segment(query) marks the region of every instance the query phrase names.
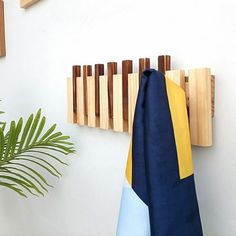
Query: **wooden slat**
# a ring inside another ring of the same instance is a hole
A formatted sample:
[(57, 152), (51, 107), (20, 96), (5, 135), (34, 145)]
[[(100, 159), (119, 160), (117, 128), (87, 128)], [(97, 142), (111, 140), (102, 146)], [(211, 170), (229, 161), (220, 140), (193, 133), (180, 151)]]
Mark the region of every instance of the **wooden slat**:
[(81, 77), (81, 66), (77, 65), (75, 65), (72, 67), (72, 71), (73, 87), (73, 103), (74, 119), (75, 124), (77, 121), (77, 90), (76, 79), (77, 77)]
[(124, 131), (128, 131), (128, 74), (133, 72), (133, 64), (132, 60), (126, 60), (122, 61), (122, 80), (123, 102), (123, 118), (124, 122), (123, 123), (124, 127)]
[(96, 127), (100, 127), (100, 117), (99, 119), (100, 113), (100, 108), (99, 103), (100, 105), (99, 101), (100, 99), (99, 92), (99, 77), (100, 75), (104, 75), (104, 65), (102, 64), (95, 64), (95, 106), (96, 122)]
[(83, 77), (84, 93), (84, 110), (85, 110), (84, 112), (85, 116), (84, 120), (85, 124), (88, 124), (88, 105), (87, 96), (88, 98), (87, 91), (87, 76), (92, 76), (92, 66), (90, 65), (84, 65), (83, 68)]
[(185, 71), (183, 70), (173, 70), (169, 71), (166, 71), (165, 73), (166, 77), (170, 79), (176, 83), (178, 85), (185, 90)]
[(76, 78), (77, 94), (77, 123), (80, 125), (85, 125), (84, 114), (84, 92), (83, 77), (78, 77)]
[(113, 129), (116, 131), (124, 132), (123, 123), (123, 105), (122, 86), (122, 75), (118, 74), (119, 75), (113, 75)]
[(212, 117), (214, 117), (215, 109), (215, 77), (213, 74), (211, 77), (211, 105)]
[(5, 29), (4, 14), (4, 2), (1, 0), (0, 1), (0, 57), (2, 57), (6, 56), (5, 40)]
[(129, 133), (132, 133), (133, 121), (134, 114), (136, 103), (139, 87), (139, 75), (138, 73), (128, 74), (128, 88), (129, 106), (129, 110), (128, 129)]
[(73, 104), (73, 82), (72, 78), (67, 78), (67, 119), (69, 123), (74, 123), (74, 119)]
[(210, 69), (206, 68), (202, 69), (194, 69), (188, 71), (189, 95), (189, 113), (191, 141), (192, 145), (205, 146), (212, 146), (212, 128), (211, 105), (211, 76)]
[(142, 72), (145, 70), (150, 68), (150, 59), (148, 58), (140, 58), (139, 61), (139, 81), (141, 81)]
[(109, 118), (108, 101), (108, 78), (105, 74), (105, 76), (99, 76), (99, 81), (100, 87), (99, 85), (100, 93), (100, 128), (105, 129), (109, 129)]
[(165, 71), (170, 70), (171, 70), (171, 57), (168, 55), (160, 55), (162, 56), (158, 56), (158, 70), (163, 73), (165, 73)]
[(109, 125), (111, 128), (112, 130), (113, 126), (113, 75), (117, 74), (117, 62), (108, 62), (107, 64), (107, 68), (108, 84), (108, 93), (109, 113)]
[(21, 0), (20, 3), (20, 7), (25, 9), (31, 6), (41, 0)]
[(88, 98), (87, 96), (88, 113), (88, 126), (91, 127), (96, 127), (95, 107), (95, 78), (92, 76), (87, 76), (87, 92)]

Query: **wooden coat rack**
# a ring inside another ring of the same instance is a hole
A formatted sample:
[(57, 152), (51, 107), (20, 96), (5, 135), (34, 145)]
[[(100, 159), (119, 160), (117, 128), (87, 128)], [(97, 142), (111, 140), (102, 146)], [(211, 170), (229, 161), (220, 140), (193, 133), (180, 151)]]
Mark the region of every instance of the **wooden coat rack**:
[[(94, 75), (92, 72), (92, 65), (87, 65), (81, 66), (77, 65), (73, 66), (73, 77), (67, 79), (68, 99), (68, 122), (104, 129), (110, 129), (121, 132), (131, 132), (134, 112), (139, 86), (142, 71), (146, 69), (150, 68), (150, 58), (139, 58), (139, 69), (137, 73), (133, 73), (133, 60), (126, 60), (122, 61), (122, 73), (118, 74), (117, 62), (108, 62), (106, 76), (104, 72), (104, 64), (96, 64), (94, 68)], [(183, 88), (186, 93), (187, 107), (188, 108), (191, 143), (198, 146), (212, 146), (212, 118), (214, 115), (214, 89), (215, 79), (209, 68), (204, 68), (192, 69), (187, 71), (183, 70), (171, 70), (171, 57), (167, 55), (158, 57), (158, 70), (164, 73), (170, 79)]]

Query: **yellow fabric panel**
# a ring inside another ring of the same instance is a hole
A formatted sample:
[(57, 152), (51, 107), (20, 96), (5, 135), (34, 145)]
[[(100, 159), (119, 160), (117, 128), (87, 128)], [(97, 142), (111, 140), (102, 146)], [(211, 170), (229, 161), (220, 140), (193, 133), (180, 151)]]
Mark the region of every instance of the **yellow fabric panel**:
[(171, 115), (174, 131), (178, 160), (179, 170), (180, 179), (185, 178), (193, 174), (193, 170), (192, 155), (190, 137), (188, 119), (186, 105), (186, 101), (185, 94), (184, 90), (171, 80), (166, 77), (166, 85), (169, 103)]
[(126, 177), (130, 185), (132, 186), (132, 136), (131, 134), (131, 139), (130, 144), (128, 156), (126, 168)]

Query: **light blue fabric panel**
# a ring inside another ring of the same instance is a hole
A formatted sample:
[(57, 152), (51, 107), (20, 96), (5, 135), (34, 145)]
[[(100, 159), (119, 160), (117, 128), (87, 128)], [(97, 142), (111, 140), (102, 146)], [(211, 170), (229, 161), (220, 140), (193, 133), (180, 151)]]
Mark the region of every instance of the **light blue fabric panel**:
[(121, 203), (119, 219), (117, 231), (117, 236), (150, 236), (150, 230), (149, 213), (147, 205), (138, 197), (131, 187), (130, 187), (126, 185), (123, 188), (122, 198)]

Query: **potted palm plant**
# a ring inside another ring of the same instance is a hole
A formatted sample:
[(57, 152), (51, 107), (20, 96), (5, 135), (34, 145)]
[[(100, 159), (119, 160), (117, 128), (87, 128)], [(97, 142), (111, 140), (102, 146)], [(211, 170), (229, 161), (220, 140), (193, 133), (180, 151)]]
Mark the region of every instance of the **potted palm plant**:
[(48, 187), (51, 187), (46, 178), (44, 173), (48, 173), (53, 176), (58, 177), (61, 175), (56, 167), (55, 162), (63, 165), (67, 165), (61, 158), (62, 155), (67, 155), (75, 152), (73, 143), (72, 143), (67, 140), (71, 137), (63, 135), (61, 132), (56, 131), (56, 124), (52, 125), (49, 129), (45, 130), (46, 118), (41, 116), (41, 108), (35, 115), (31, 114), (25, 123), (21, 117), (17, 122), (11, 120), (8, 130), (5, 122), (0, 121), (0, 186), (6, 187), (25, 197), (29, 194), (32, 194), (37, 196), (42, 195), (42, 196), (48, 191)]

